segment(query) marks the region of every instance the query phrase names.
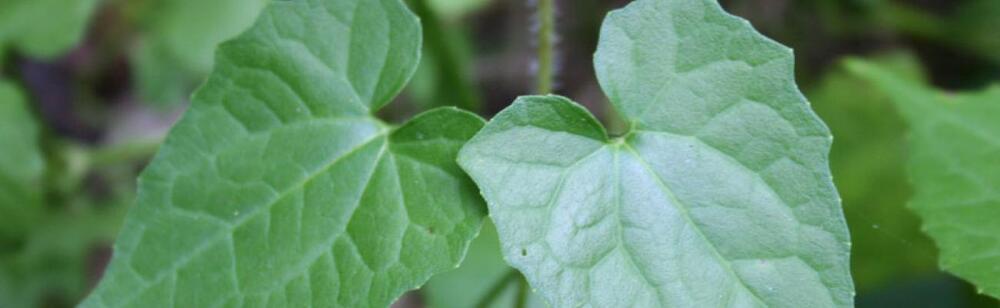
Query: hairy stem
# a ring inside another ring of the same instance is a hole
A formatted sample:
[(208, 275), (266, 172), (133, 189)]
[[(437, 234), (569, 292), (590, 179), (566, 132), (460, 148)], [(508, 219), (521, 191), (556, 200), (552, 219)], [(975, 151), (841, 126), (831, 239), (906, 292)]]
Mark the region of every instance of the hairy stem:
[(537, 15), (539, 24), (538, 37), (537, 81), (536, 90), (538, 94), (547, 94), (552, 92), (554, 73), (554, 48), (555, 24), (554, 0), (538, 0)]

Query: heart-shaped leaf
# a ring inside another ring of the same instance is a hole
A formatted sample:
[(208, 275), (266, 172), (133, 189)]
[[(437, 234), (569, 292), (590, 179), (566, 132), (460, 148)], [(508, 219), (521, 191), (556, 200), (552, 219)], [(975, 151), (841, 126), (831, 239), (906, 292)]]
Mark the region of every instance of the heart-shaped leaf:
[(631, 124), (630, 132), (619, 138), (608, 138), (604, 129), (582, 106), (558, 96), (524, 96), (499, 114), (463, 148), (458, 161), (480, 187), (500, 236), (506, 261), (523, 272), (533, 287), (555, 307), (723, 307), (764, 306), (789, 307), (852, 307), (853, 287), (849, 271), (849, 239), (837, 193), (832, 183), (827, 158), (832, 138), (826, 126), (814, 114), (794, 83), (792, 51), (757, 33), (746, 21), (728, 14), (713, 0), (639, 0), (609, 15), (603, 26), (595, 61), (599, 81), (619, 113)]
[(398, 0), (272, 1), (249, 31), (221, 45), (216, 55), (216, 66), (205, 85), (193, 96), (193, 103), (140, 178), (137, 204), (130, 212), (114, 250), (113, 261), (96, 291), (84, 302), (83, 307), (203, 307), (245, 305), (304, 307), (385, 307), (406, 290), (417, 287), (435, 273), (457, 266), (482, 222), (483, 208), (473, 186), (454, 161), (459, 147), (483, 125), (480, 117), (452, 108), (437, 109), (418, 116), (397, 128), (383, 123), (372, 115), (397, 94), (417, 67), (422, 34), (416, 17)]

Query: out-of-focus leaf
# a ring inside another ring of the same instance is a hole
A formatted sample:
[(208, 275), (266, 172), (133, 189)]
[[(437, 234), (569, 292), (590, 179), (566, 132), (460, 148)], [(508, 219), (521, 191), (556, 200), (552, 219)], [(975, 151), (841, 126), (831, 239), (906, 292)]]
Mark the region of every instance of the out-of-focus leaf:
[(25, 97), (18, 87), (0, 79), (0, 251), (4, 250), (3, 243), (7, 240), (18, 238), (23, 235), (26, 229), (32, 226), (41, 211), (42, 185), (45, 166), (44, 158), (39, 143), (39, 128), (33, 114), (29, 111)]
[(587, 110), (565, 98), (554, 96), (524, 96), (500, 113), (463, 148), (458, 161), (480, 187), (498, 231), (506, 260), (521, 272), (550, 304), (556, 307), (724, 307), (729, 306), (852, 307), (854, 290), (849, 271), (849, 237), (837, 194), (832, 182), (827, 157), (832, 137), (794, 84), (792, 51), (756, 32), (748, 22), (725, 12), (715, 0), (638, 0), (608, 15), (603, 25), (594, 62), (599, 82), (617, 111), (632, 125), (624, 137), (612, 138)]
[(461, 145), (484, 125), (481, 118), (455, 108), (442, 108), (422, 113), (399, 127), (389, 126), (372, 115), (397, 95), (417, 68), (422, 37), (419, 22), (400, 0), (304, 0), (271, 2), (250, 30), (218, 47), (215, 70), (194, 96), (192, 105), (170, 133), (154, 159), (140, 177), (137, 200), (115, 245), (113, 260), (101, 283), (82, 307), (202, 307), (258, 304), (282, 307), (385, 307), (407, 290), (420, 286), (433, 274), (457, 267), (481, 223), (484, 208), (475, 188), (454, 160)]
[(208, 74), (213, 64), (213, 51), (219, 43), (236, 35), (249, 27), (268, 0), (151, 0), (143, 5), (139, 15), (143, 37), (133, 55), (139, 90), (146, 100), (159, 104), (174, 103), (185, 99), (191, 88), (202, 78)]
[(32, 233), (26, 236), (25, 242), (19, 251), (0, 256), (0, 306), (12, 308), (21, 308), (40, 307), (44, 304), (51, 304), (53, 300), (66, 305), (74, 304), (81, 300), (92, 282), (91, 275), (88, 271), (92, 266), (91, 254), (96, 247), (109, 243), (113, 240), (127, 208), (127, 202), (122, 201), (132, 198), (116, 198), (115, 201), (100, 204), (89, 201), (59, 213), (46, 216), (35, 225)]
[[(835, 182), (841, 195), (852, 239), (852, 274), (859, 292), (876, 290), (898, 282), (935, 272), (936, 249), (927, 237), (920, 232), (918, 218), (905, 208), (910, 192), (902, 160), (906, 153), (904, 139), (905, 125), (887, 96), (862, 79), (849, 73), (840, 65), (827, 74), (817, 87), (807, 92), (815, 110), (830, 127), (835, 137), (831, 153), (831, 163)], [(900, 53), (882, 56), (874, 59), (904, 78), (915, 80), (924, 80), (918, 60), (908, 54)]]
[(56, 57), (78, 43), (86, 29), (90, 16), (100, 1), (96, 0), (2, 0), (0, 4), (0, 50), (5, 46), (16, 49), (30, 56), (44, 58)]
[(972, 282), (983, 292), (995, 297), (1000, 297), (1000, 214), (1000, 119), (1000, 86), (994, 86), (979, 92), (961, 93), (948, 93), (935, 90), (921, 83), (899, 76), (877, 64), (856, 60), (848, 62), (850, 70), (866, 79), (890, 97), (910, 127), (910, 155), (907, 169), (916, 194), (909, 205), (922, 218), (924, 231), (933, 238), (941, 252), (940, 265), (943, 269)]
[[(483, 226), (480, 234), (470, 245), (467, 255), (460, 267), (454, 270), (437, 275), (429, 281), (421, 290), (428, 306), (432, 308), (455, 308), (476, 307), (498, 283), (511, 282), (503, 286), (500, 294), (495, 297), (493, 301), (486, 303), (491, 308), (500, 308), (515, 307), (518, 294), (517, 280), (504, 281), (507, 274), (515, 270), (507, 265), (503, 259), (496, 230), (492, 223), (486, 222)], [(532, 292), (525, 307), (545, 307), (544, 300)]]
[(196, 77), (201, 75), (177, 66), (177, 61), (172, 61), (167, 49), (158, 46), (158, 42), (149, 41), (138, 45), (131, 56), (134, 64), (132, 71), (135, 77), (137, 89), (144, 99), (153, 104), (160, 105), (186, 101), (188, 90), (193, 87)]

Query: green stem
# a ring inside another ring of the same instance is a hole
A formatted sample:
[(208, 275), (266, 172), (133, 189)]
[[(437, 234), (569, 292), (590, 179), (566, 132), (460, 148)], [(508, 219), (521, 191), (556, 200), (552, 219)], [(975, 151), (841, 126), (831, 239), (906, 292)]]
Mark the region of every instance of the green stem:
[(509, 285), (519, 279), (520, 275), (518, 271), (511, 268), (504, 276), (497, 280), (489, 290), (477, 303), (474, 307), (488, 307), (488, 305), (496, 300), (506, 289)]
[(424, 34), (425, 47), (428, 57), (433, 57), (437, 67), (439, 80), (438, 93), (450, 93), (451, 98), (445, 97), (439, 97), (441, 105), (453, 105), (474, 112), (478, 112), (480, 108), (480, 97), (472, 80), (465, 70), (467, 66), (456, 47), (448, 37), (455, 33), (449, 33), (435, 11), (429, 7), (426, 0), (410, 0), (410, 5), (413, 10), (420, 18)]
[(555, 31), (554, 0), (538, 0), (538, 5), (537, 12), (539, 21), (538, 42), (538, 70), (536, 90), (538, 94), (548, 94), (552, 92), (554, 73), (554, 39)]
[(523, 308), (527, 307), (528, 296), (529, 292), (529, 285), (526, 280), (522, 276), (518, 281), (519, 286), (518, 291), (516, 298), (515, 305), (516, 308)]

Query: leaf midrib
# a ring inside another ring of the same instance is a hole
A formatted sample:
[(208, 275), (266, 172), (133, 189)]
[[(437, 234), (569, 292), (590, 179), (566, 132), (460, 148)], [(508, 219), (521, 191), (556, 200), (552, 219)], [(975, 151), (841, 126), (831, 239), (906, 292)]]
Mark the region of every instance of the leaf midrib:
[[(602, 150), (609, 150), (613, 155), (615, 163), (616, 173), (620, 172), (617, 153), (623, 150), (628, 152), (636, 158), (646, 172), (650, 174), (661, 188), (673, 202), (681, 213), (687, 223), (691, 225), (702, 240), (707, 243), (713, 255), (729, 274), (739, 282), (740, 286), (750, 294), (757, 303), (765, 307), (769, 306), (759, 296), (733, 269), (729, 261), (724, 258), (718, 250), (714, 242), (710, 241), (701, 229), (690, 216), (687, 206), (677, 198), (675, 194), (629, 142), (634, 135), (641, 133), (651, 133), (670, 134), (666, 132), (642, 130), (634, 127), (621, 137), (600, 140), (587, 136), (575, 133), (571, 134), (597, 141), (603, 145), (597, 147), (590, 153), (585, 155), (575, 162), (565, 167), (564, 175), (574, 168), (595, 155)], [(657, 294), (656, 285), (652, 283), (638, 267), (633, 255), (624, 245), (625, 241), (620, 232), (618, 233), (619, 248), (623, 248), (626, 255), (636, 268), (646, 284), (653, 288)], [(562, 176), (555, 195), (561, 193), (561, 187), (565, 185), (566, 177)], [(622, 221), (620, 217), (621, 209), (619, 203), (615, 210), (619, 225)], [(541, 127), (527, 125), (541, 130), (552, 131)], [(552, 213), (551, 204), (548, 213)], [(559, 196), (553, 195), (553, 200)], [(552, 204), (554, 200), (548, 202)], [(659, 294), (657, 300), (660, 301)]]
[[(389, 130), (383, 130), (373, 135), (372, 137), (361, 142), (347, 151), (326, 163), (320, 168), (306, 177), (292, 185), (262, 206), (256, 208), (232, 223), (224, 226), (226, 232), (220, 232), (204, 241), (192, 249), (191, 253), (184, 256), (177, 261), (171, 264), (167, 269), (160, 272), (157, 276), (150, 280), (143, 281), (143, 289), (148, 289), (148, 286), (157, 284), (184, 265), (191, 261), (197, 256), (201, 254), (213, 244), (232, 236), (235, 229), (249, 221), (264, 212), (271, 210), (273, 206), (285, 198), (289, 193), (298, 189), (309, 183), (318, 176), (327, 172), (343, 159), (351, 155), (364, 148), (373, 142), (384, 138), (388, 143), (388, 135), (392, 132)], [(143, 294), (142, 292), (136, 292), (121, 302), (128, 304), (132, 302)], [(235, 279), (237, 290), (239, 292), (239, 280)]]
[[(757, 303), (765, 307), (770, 306), (766, 304), (752, 288), (748, 287), (747, 283), (733, 270), (730, 262), (724, 258), (718, 250), (715, 243), (709, 239), (701, 229), (697, 223), (692, 219), (687, 205), (680, 200), (664, 181), (645, 160), (636, 149), (632, 146), (629, 141), (621, 143), (621, 148), (633, 155), (643, 168), (656, 182), (663, 192), (665, 192), (670, 200), (681, 213), (686, 222), (694, 229), (697, 235), (707, 244), (715, 259), (723, 266), (727, 273), (738, 281), (741, 287), (749, 293)], [(620, 242), (624, 244), (624, 238), (619, 238)], [(630, 259), (634, 257), (629, 252), (629, 254)]]

